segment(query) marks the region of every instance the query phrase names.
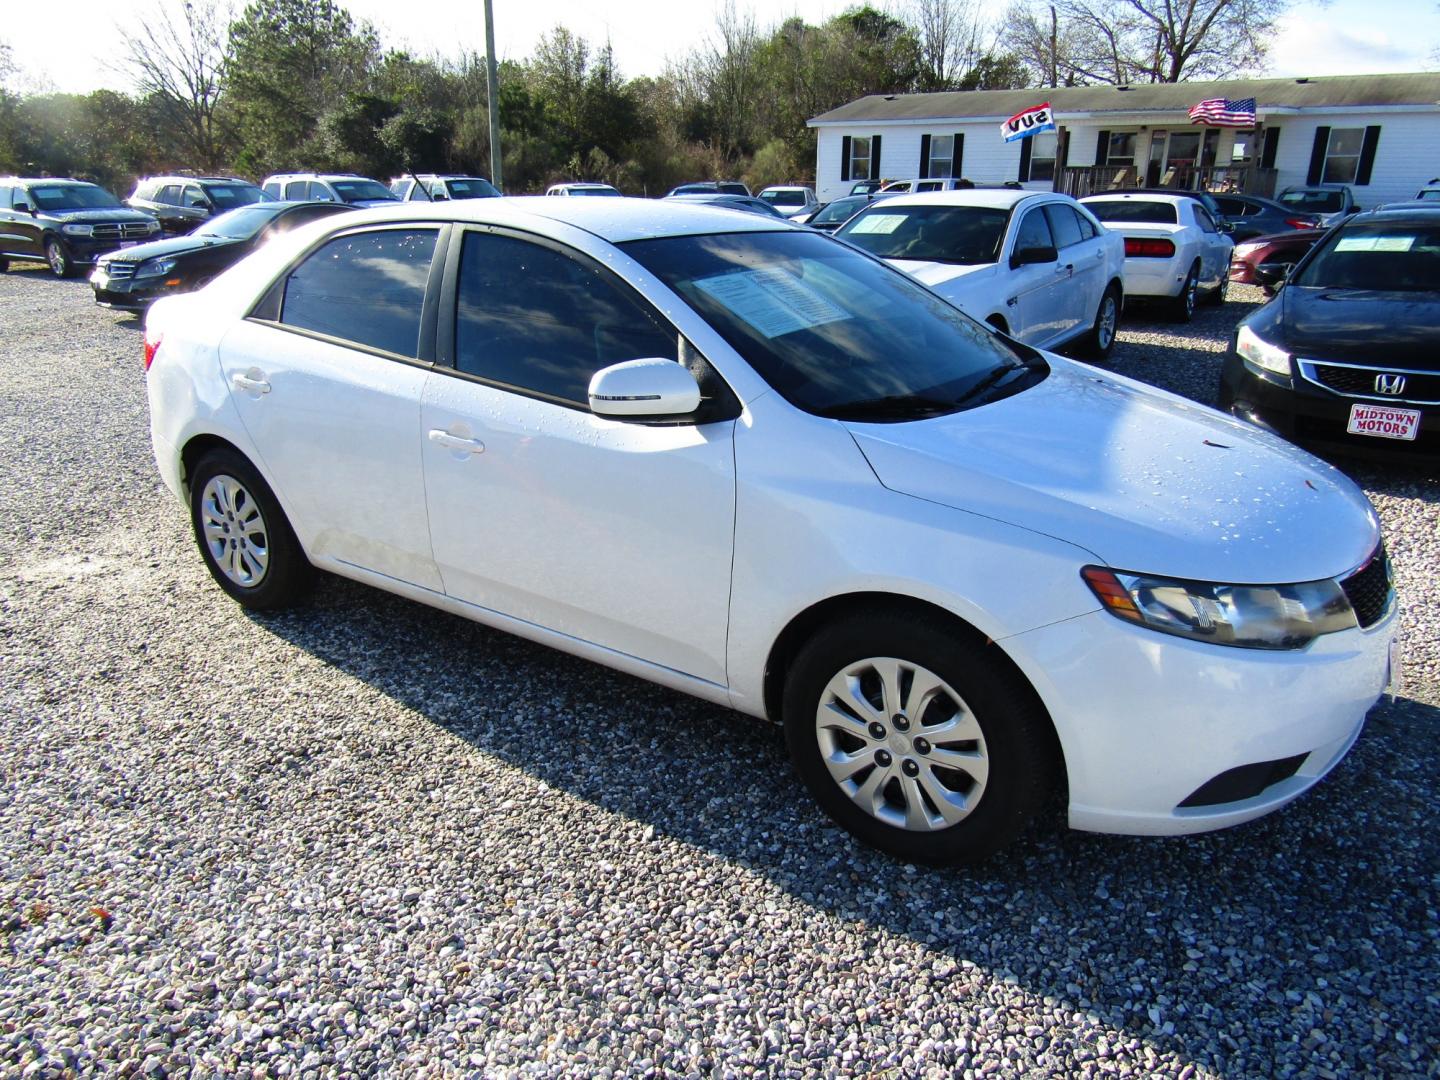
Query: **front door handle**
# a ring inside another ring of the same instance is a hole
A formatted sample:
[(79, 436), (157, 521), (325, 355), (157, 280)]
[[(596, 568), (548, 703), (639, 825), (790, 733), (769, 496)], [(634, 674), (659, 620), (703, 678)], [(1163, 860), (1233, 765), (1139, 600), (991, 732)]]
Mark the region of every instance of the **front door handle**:
[(1072, 272), (1074, 268), (1072, 263), (1060, 266), (1057, 266), (1055, 273), (1058, 275)]
[(261, 394), (269, 393), (271, 389), (269, 382), (263, 379), (252, 378), (246, 375), (237, 373), (232, 378), (232, 383), (236, 389)]
[(480, 440), (461, 437), (440, 429), (429, 429), (428, 436), (430, 441), (449, 450), (473, 454), (483, 453), (485, 446)]

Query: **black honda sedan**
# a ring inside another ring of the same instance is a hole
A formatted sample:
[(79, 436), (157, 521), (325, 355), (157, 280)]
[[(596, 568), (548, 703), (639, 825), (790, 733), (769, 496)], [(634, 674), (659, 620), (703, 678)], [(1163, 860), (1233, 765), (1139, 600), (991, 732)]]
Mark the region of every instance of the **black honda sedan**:
[(190, 234), (123, 249), (100, 259), (90, 277), (97, 304), (107, 307), (138, 311), (162, 296), (195, 290), (273, 237), (322, 217), (350, 211), (350, 206), (320, 202), (265, 202), (246, 206), (220, 214)]
[(1221, 408), (1298, 442), (1348, 453), (1440, 461), (1440, 209), (1382, 209), (1357, 215), (1330, 231), (1295, 267), (1273, 300), (1240, 322), (1223, 366), (1220, 390)]

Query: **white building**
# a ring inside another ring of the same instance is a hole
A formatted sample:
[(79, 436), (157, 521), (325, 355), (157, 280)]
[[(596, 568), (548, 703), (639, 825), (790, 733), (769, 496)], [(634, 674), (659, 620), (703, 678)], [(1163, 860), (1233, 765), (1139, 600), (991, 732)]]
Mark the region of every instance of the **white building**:
[[(848, 193), (856, 180), (954, 176), (983, 185), (1017, 182), (1028, 188), (1061, 190), (1078, 196), (1112, 187), (1157, 186), (1238, 190), (1268, 196), (1295, 184), (1349, 183), (1361, 207), (1411, 198), (1425, 182), (1440, 175), (1440, 74), (1397, 74), (894, 95), (863, 97), (808, 121), (817, 131), (816, 192), (823, 201)], [(1256, 100), (1256, 127), (1250, 130), (1192, 125), (1187, 112), (1202, 99)], [(1005, 143), (999, 126), (1015, 113), (1049, 101), (1059, 130)]]

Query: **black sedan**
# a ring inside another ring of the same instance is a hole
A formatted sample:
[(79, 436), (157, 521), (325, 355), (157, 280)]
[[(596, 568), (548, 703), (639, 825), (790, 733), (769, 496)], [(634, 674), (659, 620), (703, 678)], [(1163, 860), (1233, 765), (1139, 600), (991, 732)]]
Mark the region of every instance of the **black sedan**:
[(1248, 239), (1302, 229), (1317, 228), (1321, 225), (1320, 215), (1301, 212), (1269, 199), (1251, 195), (1229, 194), (1214, 194), (1213, 199), (1223, 215), (1223, 220), (1231, 226), (1231, 237), (1237, 244)]
[(1360, 213), (1327, 233), (1297, 265), (1273, 300), (1240, 322), (1222, 369), (1220, 403), (1234, 415), (1302, 443), (1368, 456), (1382, 455), (1440, 462), (1440, 209), (1403, 208)]
[(101, 306), (138, 311), (162, 296), (195, 290), (273, 237), (316, 219), (350, 210), (349, 206), (318, 202), (265, 202), (243, 207), (216, 216), (191, 234), (123, 249), (100, 259), (90, 277), (96, 301)]

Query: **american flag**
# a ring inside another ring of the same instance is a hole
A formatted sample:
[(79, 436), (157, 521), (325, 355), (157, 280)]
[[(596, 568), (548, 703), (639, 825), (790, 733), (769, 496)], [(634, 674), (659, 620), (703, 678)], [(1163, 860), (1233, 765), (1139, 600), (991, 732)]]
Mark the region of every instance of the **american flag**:
[(1256, 99), (1252, 97), (1233, 101), (1222, 98), (1206, 99), (1187, 111), (1192, 124), (1203, 124), (1213, 126), (1244, 127), (1253, 127), (1256, 123)]

